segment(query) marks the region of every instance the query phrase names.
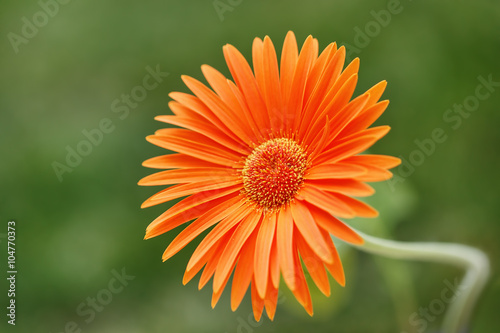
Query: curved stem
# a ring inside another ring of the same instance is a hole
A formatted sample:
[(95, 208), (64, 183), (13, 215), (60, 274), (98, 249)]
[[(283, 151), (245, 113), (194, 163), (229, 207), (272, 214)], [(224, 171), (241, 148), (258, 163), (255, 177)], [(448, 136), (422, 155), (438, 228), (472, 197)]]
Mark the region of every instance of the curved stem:
[(356, 245), (357, 248), (365, 252), (377, 254), (392, 258), (428, 261), (446, 263), (457, 266), (466, 270), (466, 274), (462, 280), (455, 298), (451, 303), (443, 321), (442, 333), (459, 333), (466, 329), (475, 304), (484, 288), (489, 276), (490, 270), (489, 260), (483, 252), (475, 248), (459, 244), (445, 243), (425, 243), (421, 242), (409, 243), (380, 239), (363, 233), (355, 230), (364, 240), (364, 244)]

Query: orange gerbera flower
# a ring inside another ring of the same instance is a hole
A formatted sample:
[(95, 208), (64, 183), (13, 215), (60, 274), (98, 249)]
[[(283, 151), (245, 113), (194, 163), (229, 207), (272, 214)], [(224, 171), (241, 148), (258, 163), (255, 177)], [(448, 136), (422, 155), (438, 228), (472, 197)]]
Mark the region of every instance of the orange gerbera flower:
[(312, 304), (304, 273), (302, 262), (319, 289), (326, 295), (331, 294), (327, 270), (340, 285), (346, 284), (342, 265), (330, 234), (353, 244), (361, 244), (363, 239), (337, 218), (373, 217), (378, 214), (372, 207), (354, 198), (374, 194), (374, 189), (364, 182), (384, 181), (393, 175), (387, 170), (399, 164), (401, 160), (389, 156), (361, 154), (389, 131), (389, 126), (368, 128), (386, 109), (388, 101), (378, 101), (387, 85), (383, 80), (360, 96), (351, 99), (356, 86), (359, 60), (355, 59), (344, 70), (345, 48), (330, 44), (318, 55), (318, 41), (309, 35), (299, 54), (294, 34), (290, 31), (285, 38), (279, 69), (275, 49), (269, 37), (255, 39), (253, 45), (253, 71), (243, 56), (231, 45), (224, 46), (223, 52), (234, 81), (229, 80), (211, 66), (203, 65), (202, 71), (212, 90), (192, 77), (182, 76), (183, 81), (194, 95), (178, 92), (171, 93), (170, 107), (174, 115), (157, 116), (156, 120), (181, 127), (161, 129), (147, 139), (150, 143), (178, 153), (154, 157), (144, 162), (143, 166), (165, 170), (143, 178), (139, 185), (172, 185), (145, 201), (142, 208), (185, 197), (152, 222), (147, 229), (146, 238), (157, 236), (193, 220), (170, 244), (163, 255), (163, 261), (168, 259), (206, 230), (213, 227), (199, 244), (188, 263), (182, 283), (187, 283), (204, 267), (199, 284), (200, 289), (213, 277), (212, 307), (216, 304), (233, 271), (231, 307), (236, 310), (250, 285), (254, 316), (259, 320), (265, 307), (270, 318), (274, 318), (281, 275), (302, 306), (312, 315)]

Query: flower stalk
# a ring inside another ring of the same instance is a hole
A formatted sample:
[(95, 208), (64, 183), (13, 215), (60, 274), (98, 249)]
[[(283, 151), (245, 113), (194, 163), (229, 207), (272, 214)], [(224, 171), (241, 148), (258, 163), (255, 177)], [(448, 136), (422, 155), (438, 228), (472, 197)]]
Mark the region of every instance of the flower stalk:
[(356, 232), (365, 240), (364, 244), (354, 246), (364, 252), (376, 254), (391, 258), (435, 262), (443, 263), (453, 265), (460, 268), (465, 269), (466, 273), (461, 282), (459, 288), (461, 292), (451, 304), (445, 315), (442, 326), (442, 333), (458, 333), (467, 331), (469, 321), (475, 305), (488, 280), (490, 272), (490, 266), (488, 257), (481, 250), (468, 246), (459, 244), (447, 243), (431, 243), (417, 242), (409, 243), (383, 239), (368, 235), (358, 231)]

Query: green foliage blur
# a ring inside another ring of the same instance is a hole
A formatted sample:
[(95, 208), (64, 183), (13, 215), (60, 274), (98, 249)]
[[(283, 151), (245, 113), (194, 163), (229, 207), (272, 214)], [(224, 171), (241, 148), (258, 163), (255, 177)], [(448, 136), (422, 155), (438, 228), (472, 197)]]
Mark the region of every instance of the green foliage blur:
[[(249, 294), (235, 313), (230, 309), (228, 288), (215, 309), (210, 309), (211, 285), (198, 292), (198, 277), (183, 287), (181, 278), (196, 241), (164, 264), (160, 259), (163, 251), (179, 229), (145, 242), (143, 236), (148, 223), (168, 208), (168, 204), (142, 210), (139, 204), (161, 188), (139, 187), (136, 181), (152, 172), (140, 165), (146, 159), (165, 152), (145, 141), (145, 137), (164, 125), (152, 119), (157, 115), (168, 114), (169, 91), (187, 91), (180, 78), (183, 73), (204, 81), (199, 65), (208, 64), (229, 75), (222, 53), (222, 45), (232, 43), (250, 60), (253, 37), (270, 36), (278, 50), (288, 30), (293, 30), (301, 44), (310, 33), (319, 40), (321, 48), (334, 41), (346, 45), (351, 59), (359, 55), (361, 64), (357, 94), (382, 80), (389, 81), (384, 97), (392, 102), (377, 124), (389, 124), (393, 130), (370, 151), (402, 157), (407, 167), (395, 170), (395, 180), (376, 185), (377, 194), (367, 200), (382, 212), (379, 218), (352, 221), (355, 226), (369, 233), (403, 241), (459, 242), (480, 248), (488, 254), (492, 263), (492, 276), (474, 314), (470, 332), (499, 332), (500, 280), (498, 269), (500, 222), (499, 188), (500, 104), (500, 2), (492, 0), (464, 1), (401, 0), (305, 1), (200, 0), (196, 1), (25, 1), (3, 0), (0, 6), (1, 47), (0, 52), (0, 175), (1, 179), (0, 216), (1, 303), (0, 332), (118, 332), (123, 333), (156, 332), (427, 332), (436, 331), (443, 317), (442, 311), (416, 324), (414, 313), (440, 299), (446, 282), (463, 276), (456, 268), (437, 264), (404, 262), (371, 256), (340, 244), (347, 281), (346, 288), (335, 286), (327, 299), (311, 284), (315, 314), (311, 319), (284, 287), (274, 323), (265, 317), (259, 324), (252, 320)], [(17, 222), (16, 254), (17, 258), (16, 326), (7, 325), (6, 234), (9, 219)], [(147, 82), (151, 90), (140, 90), (146, 75), (154, 70), (170, 73)], [(70, 151), (80, 149), (88, 156), (70, 157), (71, 167), (66, 160)], [(126, 105), (123, 95), (142, 96)], [(130, 279), (122, 282), (115, 277), (124, 270)], [(92, 145), (82, 143), (90, 133), (94, 133)], [(479, 77), (496, 82), (486, 88)]]

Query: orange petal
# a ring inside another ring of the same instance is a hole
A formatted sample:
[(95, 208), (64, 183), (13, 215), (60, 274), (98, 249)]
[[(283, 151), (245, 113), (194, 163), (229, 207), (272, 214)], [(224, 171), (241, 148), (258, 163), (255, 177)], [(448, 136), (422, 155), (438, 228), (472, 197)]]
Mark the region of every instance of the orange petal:
[[(382, 114), (390, 103), (387, 99), (386, 101), (382, 101), (372, 106), (365, 109), (342, 130), (340, 136), (346, 137), (355, 133), (366, 129), (374, 123)], [(372, 97), (370, 94), (370, 98)]]
[(253, 265), (255, 250), (255, 246), (258, 230), (255, 229), (254, 231), (242, 248), (240, 254), (235, 270), (233, 278), (231, 294), (231, 306), (232, 312), (236, 310), (240, 304), (252, 280), (253, 274)]
[(257, 121), (256, 119), (257, 115), (250, 111), (244, 96), (240, 89), (231, 81), (227, 79), (227, 83), (231, 91), (233, 98), (232, 103), (238, 107), (243, 110), (244, 116), (245, 114), (244, 120), (246, 123), (248, 128), (251, 129), (254, 134), (252, 138), (252, 142), (254, 143), (261, 141), (262, 137), (261, 128), (257, 125)]
[(358, 73), (360, 63), (359, 58), (355, 58), (342, 72), (340, 76), (338, 78), (332, 77), (331, 81), (332, 85), (330, 89), (331, 90), (335, 91), (340, 89), (352, 76), (353, 75)]
[(325, 240), (329, 246), (335, 258), (333, 264), (325, 264), (325, 266), (332, 276), (341, 286), (345, 286), (345, 277), (343, 267), (340, 258), (336, 249), (333, 241), (330, 236), (328, 232), (322, 229), (322, 234)]
[(199, 119), (188, 119), (176, 116), (170, 116), (164, 115), (155, 117), (155, 120), (161, 121), (167, 123), (185, 128), (204, 135), (218, 142), (224, 146), (232, 150), (237, 153), (245, 155), (249, 154), (250, 148), (246, 145), (241, 142), (237, 142), (232, 139), (210, 124), (207, 124), (207, 122)]
[(308, 126), (305, 136), (304, 143), (310, 144), (319, 131), (322, 125), (323, 118), (327, 115), (332, 119), (349, 101), (353, 94), (356, 86), (358, 77), (357, 74), (353, 74), (339, 89), (331, 89), (321, 105), (319, 107), (316, 118), (312, 126)]
[(312, 316), (313, 314), (313, 308), (310, 294), (309, 290), (304, 274), (296, 245), (294, 244), (293, 254), (295, 273), (297, 283), (296, 284), (296, 288), (291, 290), (293, 293), (297, 300), (305, 309), (308, 314)]
[(338, 193), (332, 193), (331, 195), (343, 202), (347, 205), (355, 212), (356, 216), (363, 217), (377, 217), (379, 212), (374, 209), (374, 208), (363, 202), (348, 196)]
[(221, 203), (200, 216), (199, 218), (189, 225), (180, 233), (176, 237), (169, 245), (165, 251), (162, 258), (165, 261), (174, 255), (203, 232), (238, 209), (243, 203), (240, 197), (236, 196)]
[[(227, 149), (222, 149), (217, 145), (213, 145), (211, 141), (207, 138), (197, 141), (192, 138), (189, 139), (180, 137), (179, 133), (172, 133), (171, 137), (157, 135), (149, 136), (145, 139), (151, 143), (163, 148), (181, 153), (201, 159), (216, 164), (225, 166), (234, 167), (239, 162), (241, 157), (232, 153)], [(190, 136), (194, 132), (186, 130), (181, 130), (189, 132)], [(179, 129), (168, 129), (171, 130), (177, 130), (182, 131)]]
[(292, 81), (297, 62), (298, 56), (298, 49), (296, 39), (294, 33), (291, 31), (289, 31), (286, 36), (284, 42), (281, 56), (280, 73), (280, 82), (283, 100), (285, 101), (288, 100), (291, 90)]
[(336, 43), (331, 43), (324, 49), (320, 55), (314, 62), (310, 72), (307, 79), (304, 95), (304, 99), (307, 104), (312, 93), (321, 83), (321, 79), (323, 75), (325, 68), (329, 65), (329, 61), (333, 55), (336, 51)]
[(240, 129), (246, 133), (242, 137), (249, 146), (252, 142), (252, 138), (258, 133), (257, 127), (253, 118), (247, 107), (241, 104), (235, 95), (231, 86), (232, 82), (228, 80), (225, 76), (211, 66), (206, 65), (202, 65), (202, 72), (210, 85), (221, 99), (244, 125)]
[(259, 38), (254, 38), (252, 46), (252, 59), (255, 78), (260, 91), (263, 97), (265, 92), (265, 86), (264, 82), (265, 72), (263, 65), (263, 41)]
[(363, 167), (367, 170), (365, 174), (354, 177), (355, 179), (359, 181), (370, 182), (376, 182), (390, 179), (394, 175), (389, 171), (385, 169), (373, 166), (365, 166)]
[(293, 259), (293, 218), (291, 212), (291, 210), (287, 205), (279, 211), (277, 223), (277, 231), (276, 229), (278, 255), (281, 271), (285, 282), (292, 291), (296, 286), (295, 269)]
[(362, 238), (354, 231), (341, 221), (336, 218), (327, 212), (317, 207), (312, 205), (308, 205), (308, 208), (317, 224), (324, 230), (338, 238), (350, 243), (359, 245), (364, 242)]
[(182, 154), (169, 154), (151, 158), (143, 162), (142, 164), (144, 167), (160, 169), (188, 168), (201, 167), (220, 167), (219, 165), (215, 164), (190, 156)]
[(354, 211), (347, 205), (343, 202), (332, 196), (332, 194), (324, 192), (306, 184), (300, 191), (300, 197), (304, 198), (304, 200), (326, 211), (335, 216), (346, 218), (351, 218), (355, 217)]
[(237, 224), (241, 222), (246, 216), (251, 213), (251, 208), (248, 207), (248, 205), (243, 205), (237, 209), (237, 210), (221, 221), (215, 226), (201, 242), (196, 249), (190, 259), (188, 263), (187, 270), (194, 266), (213, 245), (218, 240), (230, 230)]
[[(277, 288), (279, 287), (280, 277), (280, 266), (278, 254), (277, 241), (277, 232), (275, 232), (270, 254), (270, 269), (269, 267), (271, 280), (274, 287)], [(279, 215), (276, 215), (276, 220), (278, 216)], [(277, 219), (276, 222), (277, 224)]]
[(170, 187), (157, 193), (145, 201), (141, 207), (146, 207), (158, 204), (160, 202), (164, 202), (204, 191), (219, 189), (233, 186), (241, 184), (241, 180), (237, 180), (225, 181), (216, 181), (212, 180), (199, 182), (176, 185)]
[(255, 281), (253, 281), (251, 285), (251, 290), (252, 306), (255, 320), (258, 322), (260, 321), (264, 307), (265, 304), (264, 301), (259, 295), (256, 289), (255, 285)]
[(261, 214), (256, 212), (248, 215), (247, 218), (241, 221), (232, 237), (229, 240), (223, 252), (215, 273), (213, 288), (214, 292), (218, 292), (227, 281), (242, 247), (243, 246), (258, 224), (261, 218)]
[(226, 181), (228, 182), (238, 180), (238, 174), (233, 169), (225, 168), (184, 168), (182, 169), (178, 169), (161, 171), (145, 177), (140, 180), (137, 184), (144, 186), (167, 185), (182, 183), (209, 182), (219, 182)]
[(292, 130), (295, 131), (298, 126), (302, 112), (304, 100), (304, 94), (307, 77), (315, 59), (314, 45), (312, 36), (309, 36), (305, 41), (299, 55), (294, 73), (289, 97), (285, 102), (288, 107), (287, 111), (289, 115), (293, 115), (293, 125)]
[(372, 187), (360, 181), (352, 179), (322, 179), (320, 180), (306, 180), (306, 183), (321, 190), (332, 192), (336, 192), (348, 195), (357, 196), (359, 197), (364, 196), (369, 196), (376, 192)]
[[(316, 115), (318, 119), (322, 109), (323, 110), (327, 106), (329, 101), (334, 97), (337, 92), (329, 91), (331, 78), (337, 78), (341, 72), (345, 56), (345, 48), (341, 47), (337, 52), (333, 52), (328, 60), (328, 63), (319, 81), (316, 85), (311, 93), (311, 97), (307, 101), (305, 108), (304, 114), (301, 120), (301, 125), (299, 131), (299, 137), (303, 137), (306, 131), (314, 122)], [(306, 95), (307, 97), (307, 90)]]
[[(311, 277), (315, 283), (322, 293), (328, 297), (331, 294), (329, 280), (325, 269), (323, 261), (319, 258), (304, 239), (301, 235), (300, 237), (297, 237), (297, 246), (301, 257)], [(320, 233), (321, 240), (323, 237)]]
[(401, 162), (400, 158), (384, 155), (378, 155), (367, 154), (361, 155), (352, 156), (343, 160), (343, 162), (364, 165), (370, 165), (384, 169), (390, 169), (398, 166)]
[(308, 209), (303, 202), (297, 200), (296, 202), (290, 205), (295, 226), (312, 250), (324, 261), (329, 263), (333, 262), (333, 257), (327, 245), (323, 240), (319, 229), (313, 217)]
[(246, 101), (255, 118), (257, 125), (261, 131), (269, 129), (269, 124), (267, 116), (266, 107), (254, 76), (250, 67), (243, 56), (234, 46), (228, 44), (223, 47), (224, 55), (230, 71), (237, 85), (241, 90)]
[(270, 124), (275, 131), (284, 129), (283, 108), (279, 78), (279, 72), (276, 52), (270, 38), (267, 35), (264, 39), (263, 48), (263, 56), (264, 80), (264, 95), (271, 122)]
[(154, 237), (171, 230), (182, 224), (187, 222), (203, 214), (211, 209), (227, 200), (240, 196), (240, 191), (233, 189), (219, 189), (197, 193), (182, 200), (173, 206), (154, 220), (147, 228), (145, 237), (146, 239)]
[[(234, 267), (241, 250), (241, 247), (248, 241), (253, 242), (252, 236), (254, 233), (255, 228), (261, 219), (261, 213), (250, 214), (238, 227), (235, 233), (226, 243), (227, 244), (225, 248), (214, 276), (214, 288), (212, 300), (212, 308), (216, 305), (229, 279), (230, 274)], [(247, 289), (248, 285), (246, 285), (245, 290)], [(235, 235), (237, 231), (239, 235)]]
[(270, 277), (269, 276), (269, 281), (267, 285), (267, 289), (265, 298), (264, 299), (264, 303), (266, 311), (270, 320), (274, 320), (278, 299), (279, 291), (277, 287), (274, 287)]
[(314, 160), (320, 153), (324, 150), (328, 143), (328, 137), (330, 133), (330, 122), (328, 116), (326, 116), (325, 122), (325, 126), (323, 127), (321, 135), (318, 135), (315, 144), (311, 147), (314, 149), (309, 155), (310, 159)]
[[(333, 117), (330, 121), (330, 126), (332, 129), (329, 136), (328, 144), (335, 139), (338, 135), (352, 120), (356, 118), (358, 114), (362, 111), (366, 104), (370, 96), (366, 94), (356, 98), (343, 107), (337, 114), (333, 115)], [(313, 142), (314, 145), (314, 139)]]
[(254, 277), (257, 291), (260, 297), (265, 299), (267, 284), (269, 277), (270, 253), (276, 227), (276, 217), (273, 213), (265, 217), (264, 217), (258, 234), (255, 251), (256, 251), (254, 259)]
[(229, 108), (216, 94), (199, 81), (193, 78), (184, 75), (182, 78), (187, 87), (209, 108), (213, 111), (213, 112), (232, 132), (244, 142), (250, 142), (245, 130), (243, 129), (245, 125), (239, 117), (233, 112)]
[(317, 165), (324, 163), (332, 164), (362, 152), (371, 147), (374, 143), (380, 139), (380, 137), (375, 135), (360, 135), (360, 136), (347, 140), (334, 146), (328, 150), (325, 151), (312, 161)]
[(338, 89), (331, 89), (321, 104), (316, 112), (316, 116), (311, 125), (307, 127), (307, 131), (305, 133), (305, 137), (304, 142), (310, 144), (319, 132), (323, 122), (323, 118), (328, 115), (331, 120), (348, 102), (351, 98), (358, 81), (358, 74), (354, 74)]
[(237, 141), (239, 138), (231, 131), (228, 128), (214, 113), (214, 112), (207, 107), (198, 97), (189, 94), (178, 92), (173, 92), (168, 95), (176, 101), (200, 115), (202, 119), (206, 119), (216, 127), (220, 129), (224, 133), (230, 136)]
[[(213, 255), (206, 260), (206, 263), (199, 281), (198, 288), (200, 290), (205, 286), (212, 276), (213, 276), (217, 266), (220, 261), (222, 253), (227, 243), (231, 238), (234, 234), (236, 227), (234, 227), (221, 238), (224, 241), (217, 242), (214, 246), (216, 250)], [(212, 309), (215, 305), (213, 302), (214, 298), (212, 298)]]
[(387, 85), (387, 81), (384, 80), (378, 83), (368, 90), (367, 90), (365, 94), (369, 94), (371, 96), (369, 102), (368, 100), (367, 106), (371, 106), (375, 104), (380, 98), (385, 90), (385, 89)]
[(358, 138), (367, 137), (374, 137), (378, 138), (378, 140), (385, 136), (390, 130), (390, 126), (380, 126), (369, 128), (346, 137), (337, 138), (332, 142), (328, 145), (327, 149), (331, 149), (335, 147)]
[(366, 174), (366, 169), (358, 165), (341, 163), (335, 163), (333, 164), (321, 164), (310, 168), (304, 178), (309, 180), (320, 179), (333, 179), (352, 178)]
[[(218, 250), (224, 243), (225, 238), (221, 238), (204, 256), (203, 259), (198, 262), (195, 266), (190, 269), (192, 270), (186, 270), (184, 274), (182, 283), (185, 285), (200, 271), (213, 256), (218, 254)], [(230, 233), (225, 237), (229, 238), (231, 234)]]

